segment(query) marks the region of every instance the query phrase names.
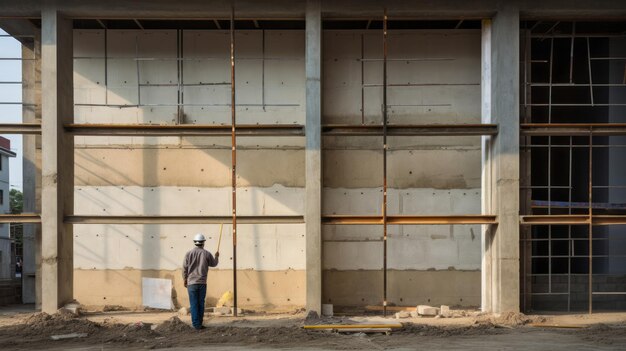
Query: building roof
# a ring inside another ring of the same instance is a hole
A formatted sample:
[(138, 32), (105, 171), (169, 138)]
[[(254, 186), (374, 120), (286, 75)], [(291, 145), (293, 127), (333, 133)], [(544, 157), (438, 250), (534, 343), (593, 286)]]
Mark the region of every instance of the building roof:
[(0, 136), (0, 153), (9, 157), (16, 157), (16, 153), (12, 151), (10, 147), (11, 143), (9, 139)]

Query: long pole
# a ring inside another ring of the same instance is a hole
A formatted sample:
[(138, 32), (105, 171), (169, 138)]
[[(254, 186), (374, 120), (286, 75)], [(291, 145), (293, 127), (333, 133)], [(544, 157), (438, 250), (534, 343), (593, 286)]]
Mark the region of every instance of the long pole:
[(384, 10), (383, 27), (383, 107), (382, 105), (383, 111), (383, 207), (382, 211), (383, 221), (383, 283), (383, 313), (385, 317), (387, 314), (387, 9)]
[(589, 289), (589, 314), (593, 313), (593, 203), (592, 205), (593, 197), (593, 134), (592, 130), (589, 130)]
[(235, 82), (235, 55), (234, 16), (234, 6), (231, 7), (230, 28), (230, 52), (231, 74), (231, 134), (232, 156), (231, 178), (232, 192), (232, 227), (233, 249), (233, 280), (234, 302), (233, 315), (237, 317), (237, 237), (236, 194), (236, 117)]
[(219, 237), (216, 252), (219, 252), (220, 247), (221, 243), (222, 233), (223, 224), (221, 222), (220, 224)]

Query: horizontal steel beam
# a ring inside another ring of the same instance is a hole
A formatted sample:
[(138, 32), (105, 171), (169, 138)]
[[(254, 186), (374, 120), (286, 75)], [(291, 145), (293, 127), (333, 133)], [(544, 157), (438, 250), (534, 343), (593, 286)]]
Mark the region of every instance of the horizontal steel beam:
[[(231, 125), (157, 125), (103, 124), (68, 124), (64, 126), (66, 131), (75, 135), (88, 136), (231, 136)], [(237, 136), (304, 136), (304, 125), (237, 125), (236, 130)]]
[(521, 124), (520, 127), (522, 135), (531, 136), (553, 136), (557, 135), (568, 136), (583, 136), (591, 134), (600, 136), (621, 135), (626, 135), (626, 123), (598, 123), (584, 124), (582, 123), (568, 124), (550, 123), (552, 124), (542, 123), (533, 123), (531, 124)]
[(27, 214), (4, 214), (0, 215), (0, 223), (41, 223), (41, 218), (39, 214), (25, 213)]
[[(232, 216), (103, 216), (75, 215), (65, 217), (65, 223), (74, 224), (225, 224), (232, 223)], [(279, 224), (304, 223), (304, 216), (237, 216), (237, 224)]]
[[(520, 224), (525, 225), (586, 225), (590, 224), (590, 216), (588, 215), (529, 215), (525, 216), (520, 216)], [(626, 215), (593, 215), (591, 218), (591, 223), (594, 225), (626, 225)]]
[(525, 216), (520, 216), (520, 224), (525, 225), (548, 225), (552, 224), (557, 225), (580, 225), (589, 224), (589, 215), (527, 215)]
[[(487, 224), (497, 224), (496, 215), (444, 215), (442, 216), (387, 216), (387, 225), (464, 225)], [(333, 215), (329, 216), (322, 216), (322, 224), (329, 225), (383, 225), (383, 220), (382, 216), (368, 216)]]
[(35, 123), (24, 123), (18, 124), (2, 123), (0, 126), (0, 134), (41, 134), (41, 124)]
[[(387, 135), (392, 136), (470, 136), (495, 135), (499, 132), (497, 124), (428, 124), (424, 125), (387, 125)], [(382, 125), (322, 125), (322, 132), (324, 136), (382, 136), (383, 130)]]
[(626, 215), (594, 215), (592, 221), (593, 225), (626, 225)]

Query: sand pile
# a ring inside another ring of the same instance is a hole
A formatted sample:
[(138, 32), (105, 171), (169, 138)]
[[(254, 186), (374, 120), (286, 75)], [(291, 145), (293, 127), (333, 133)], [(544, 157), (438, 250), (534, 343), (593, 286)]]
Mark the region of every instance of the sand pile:
[(26, 327), (22, 329), (20, 334), (27, 336), (30, 335), (43, 335), (47, 336), (74, 333), (83, 333), (92, 334), (100, 330), (102, 327), (98, 324), (85, 319), (81, 319), (69, 313), (56, 313), (52, 315), (45, 313), (36, 313), (25, 320)]
[(533, 323), (545, 323), (549, 320), (545, 317), (539, 316), (528, 316), (522, 313), (509, 312), (496, 316), (489, 314), (480, 315), (474, 319), (474, 324), (479, 325), (485, 325), (506, 326), (513, 327), (522, 326)]
[(178, 333), (193, 330), (190, 326), (181, 321), (178, 317), (174, 316), (169, 319), (156, 327), (155, 331), (159, 333)]
[(503, 333), (504, 330), (496, 327), (495, 325), (486, 323), (484, 324), (476, 324), (469, 326), (437, 326), (417, 324), (409, 323), (405, 323), (403, 329), (396, 330), (394, 329), (393, 334), (409, 335), (432, 337), (443, 337), (463, 335), (490, 335)]

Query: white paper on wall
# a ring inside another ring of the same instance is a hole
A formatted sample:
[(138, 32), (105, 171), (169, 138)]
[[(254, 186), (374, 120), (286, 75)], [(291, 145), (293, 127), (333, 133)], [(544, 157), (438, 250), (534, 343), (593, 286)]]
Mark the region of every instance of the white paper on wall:
[(142, 278), (142, 296), (143, 306), (148, 307), (162, 309), (172, 309), (173, 305), (171, 296), (172, 286), (172, 281), (169, 279), (147, 278)]

